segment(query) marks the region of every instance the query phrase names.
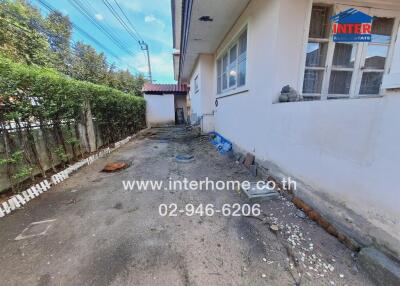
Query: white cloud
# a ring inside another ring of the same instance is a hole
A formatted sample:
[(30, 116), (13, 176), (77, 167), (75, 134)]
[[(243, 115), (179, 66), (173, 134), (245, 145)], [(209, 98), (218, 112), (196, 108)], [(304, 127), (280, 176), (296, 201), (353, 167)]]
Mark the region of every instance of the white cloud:
[(156, 17), (152, 14), (148, 15), (146, 15), (144, 19), (145, 22), (148, 23), (154, 23), (158, 25), (162, 30), (163, 28), (164, 30), (165, 26), (164, 22)]
[[(158, 54), (150, 54), (150, 57), (152, 72), (153, 79), (157, 79), (160, 84), (167, 78), (172, 78), (173, 74), (173, 70), (172, 55), (166, 52), (162, 52)], [(126, 57), (121, 60), (126, 63), (136, 68), (139, 72), (144, 73), (147, 77), (148, 73), (147, 60), (143, 53), (138, 53), (132, 57)]]
[(99, 14), (95, 14), (95, 18), (99, 21), (100, 21), (104, 20), (104, 16), (102, 14), (98, 13)]
[(138, 1), (128, 0), (123, 0), (119, 2), (121, 3), (120, 4), (126, 7), (127, 9), (132, 11), (133, 12), (142, 12), (142, 10), (143, 10), (141, 5)]
[(156, 19), (154, 15), (148, 15), (146, 16), (145, 17), (145, 22), (150, 23), (156, 21)]

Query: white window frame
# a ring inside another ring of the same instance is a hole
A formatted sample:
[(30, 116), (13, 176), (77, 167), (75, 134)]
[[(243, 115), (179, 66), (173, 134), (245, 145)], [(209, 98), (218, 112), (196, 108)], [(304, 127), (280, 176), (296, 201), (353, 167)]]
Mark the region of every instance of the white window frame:
[[(239, 31), (233, 39), (219, 54), (216, 59), (215, 64), (217, 84), (217, 97), (223, 97), (227, 95), (240, 89), (247, 90), (248, 78), (248, 44), (249, 40), (248, 25), (246, 24), (243, 28), (239, 30)], [(247, 33), (246, 38), (246, 64), (245, 71), (246, 69), (245, 78), (245, 84), (238, 87), (239, 75), (239, 53), (240, 37), (245, 33)], [(236, 79), (234, 85), (230, 86), (229, 81), (229, 72), (231, 63), (230, 62), (230, 51), (236, 44), (236, 57), (235, 61), (236, 69)], [(224, 71), (223, 58), (227, 55), (227, 69), (228, 70)], [(227, 87), (223, 89), (223, 79), (225, 72), (227, 79)], [(219, 60), (221, 63), (221, 74), (218, 73), (218, 64)], [(218, 82), (220, 78), (220, 90), (218, 90)]]
[(195, 94), (196, 93), (200, 92), (199, 91), (199, 90), (198, 75), (196, 75), (194, 79)]
[[(341, 98), (346, 99), (357, 98), (380, 97), (384, 95), (385, 89), (381, 85), (379, 94), (366, 95), (358, 94), (360, 87), (363, 72), (371, 72), (376, 71), (371, 69), (364, 69), (365, 54), (369, 43), (354, 43), (356, 46), (356, 60), (353, 68), (337, 68), (339, 67), (332, 68), (332, 63), (335, 45), (332, 38), (331, 29), (329, 32), (328, 39), (321, 39), (309, 38), (309, 32), (311, 21), (312, 10), (313, 6), (326, 6), (331, 8), (335, 15), (341, 7), (342, 11), (344, 7), (353, 7), (373, 16), (394, 18), (393, 28), (387, 56), (384, 69), (376, 70), (378, 72), (383, 72), (383, 78), (387, 75), (390, 70), (396, 38), (397, 32), (399, 28), (399, 11), (394, 11), (376, 8), (368, 8), (349, 5), (319, 3), (318, 1), (310, 3), (307, 18), (304, 39), (302, 67), (300, 74), (299, 90), (304, 97), (314, 98), (317, 100), (324, 100), (332, 98)], [(352, 79), (349, 94), (329, 94), (329, 84), (332, 70), (343, 71), (352, 71)], [(309, 42), (322, 42), (328, 44), (327, 52), (325, 62), (325, 66), (321, 67), (306, 67), (307, 47)], [(306, 70), (323, 70), (323, 76), (321, 93), (303, 93), (304, 77)]]

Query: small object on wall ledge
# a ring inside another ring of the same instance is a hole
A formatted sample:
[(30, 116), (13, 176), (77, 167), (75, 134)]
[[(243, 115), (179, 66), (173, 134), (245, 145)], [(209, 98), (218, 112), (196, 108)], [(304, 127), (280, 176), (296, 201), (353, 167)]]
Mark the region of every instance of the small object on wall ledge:
[(291, 102), (302, 101), (303, 99), (301, 95), (289, 85), (287, 85), (282, 88), (281, 93), (279, 97), (279, 102)]

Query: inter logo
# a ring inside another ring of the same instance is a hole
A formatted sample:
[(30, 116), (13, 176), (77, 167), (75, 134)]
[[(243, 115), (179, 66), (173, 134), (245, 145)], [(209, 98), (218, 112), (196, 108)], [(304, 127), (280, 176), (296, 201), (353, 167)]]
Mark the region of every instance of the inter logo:
[(351, 8), (331, 17), (331, 21), (333, 22), (332, 28), (333, 40), (335, 42), (371, 42), (371, 28), (373, 17), (366, 14), (353, 8)]

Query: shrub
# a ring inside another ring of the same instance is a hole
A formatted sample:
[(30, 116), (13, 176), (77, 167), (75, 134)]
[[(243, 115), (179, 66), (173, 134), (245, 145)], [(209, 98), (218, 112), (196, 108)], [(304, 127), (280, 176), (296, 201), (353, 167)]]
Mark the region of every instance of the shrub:
[[(101, 133), (103, 142), (110, 143), (117, 141), (138, 130), (145, 125), (145, 102), (143, 98), (122, 92), (113, 88), (73, 79), (52, 69), (16, 63), (0, 54), (0, 130), (5, 140), (15, 140), (8, 134), (10, 125), (15, 125), (19, 138), (25, 137), (23, 145), (26, 164), (35, 165), (44, 173), (39, 160), (31, 130), (34, 126), (39, 126), (43, 133), (45, 144), (49, 144), (50, 141), (56, 142), (56, 146), (46, 148), (49, 160), (53, 160), (50, 149), (57, 150), (56, 154), (63, 161), (68, 159), (61, 154), (67, 154), (67, 145), (71, 146), (75, 156), (75, 148), (80, 148), (79, 139), (79, 132), (74, 132), (70, 129), (72, 124), (76, 131), (79, 122), (86, 124), (88, 113), (88, 106), (90, 106), (92, 117)], [(11, 154), (17, 147), (15, 143), (9, 142), (10, 150), (6, 151), (6, 160), (11, 158)], [(68, 126), (70, 136), (64, 139), (62, 126)], [(46, 140), (51, 135), (53, 140)]]

